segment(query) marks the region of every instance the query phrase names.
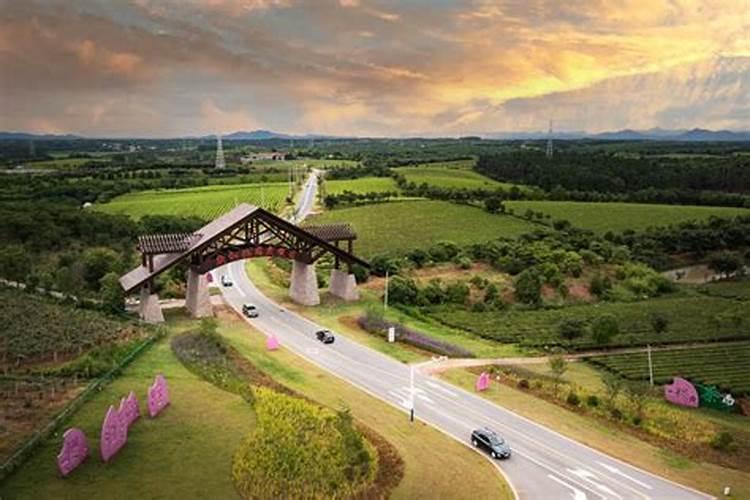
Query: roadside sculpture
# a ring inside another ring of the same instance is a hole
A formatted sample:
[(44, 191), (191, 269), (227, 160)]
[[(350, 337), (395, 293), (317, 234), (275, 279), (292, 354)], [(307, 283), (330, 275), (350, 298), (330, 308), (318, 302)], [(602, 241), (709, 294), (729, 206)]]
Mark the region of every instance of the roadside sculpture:
[(133, 391), (132, 390), (126, 398), (122, 398), (120, 404), (118, 411), (122, 416), (128, 427), (140, 417), (140, 411), (137, 399)]
[(489, 386), (490, 378), (488, 372), (482, 372), (477, 379), (475, 386), (476, 391), (482, 391), (486, 390)]
[(275, 336), (276, 335), (270, 335), (266, 340), (266, 344), (267, 350), (272, 351), (276, 350), (280, 348), (280, 344), (278, 340)]
[(166, 380), (163, 375), (158, 374), (155, 379), (154, 383), (148, 388), (148, 408), (150, 417), (156, 417), (169, 403), (169, 394)]
[(108, 462), (113, 456), (117, 454), (127, 441), (128, 424), (120, 412), (110, 405), (104, 419), (101, 432), (100, 445), (101, 457), (104, 462)]
[(78, 428), (69, 428), (63, 435), (63, 443), (61, 451), (57, 456), (57, 461), (58, 469), (63, 477), (67, 476), (83, 462), (87, 457), (89, 453), (89, 449), (86, 437), (82, 430)]
[(736, 401), (730, 393), (722, 394), (716, 386), (708, 385), (696, 384), (696, 388), (699, 395), (701, 406), (709, 407), (709, 408), (726, 411), (734, 411)]
[(664, 386), (665, 398), (670, 402), (681, 406), (694, 407), (699, 407), (699, 398), (698, 393), (692, 383), (685, 379), (680, 377), (673, 377), (673, 383)]

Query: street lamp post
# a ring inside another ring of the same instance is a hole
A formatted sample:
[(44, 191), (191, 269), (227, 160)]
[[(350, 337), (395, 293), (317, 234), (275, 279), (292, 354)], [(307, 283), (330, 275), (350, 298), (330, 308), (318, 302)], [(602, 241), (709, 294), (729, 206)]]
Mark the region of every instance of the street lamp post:
[(388, 306), (388, 298), (389, 278), (389, 271), (387, 270), (386, 269), (385, 282), (384, 304), (384, 310), (387, 310)]
[(651, 347), (650, 344), (647, 344), (647, 353), (648, 359), (649, 375), (650, 385), (653, 386), (654, 384), (653, 367), (651, 351)]

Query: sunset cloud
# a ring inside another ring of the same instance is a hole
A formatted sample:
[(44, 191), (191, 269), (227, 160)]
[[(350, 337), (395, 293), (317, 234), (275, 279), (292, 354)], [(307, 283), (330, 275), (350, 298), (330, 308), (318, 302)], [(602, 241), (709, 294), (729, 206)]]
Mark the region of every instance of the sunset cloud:
[(119, 2), (44, 0), (25, 2), (0, 1), (0, 129), (59, 130), (94, 135), (165, 135), (207, 133), (257, 127), (280, 129), (287, 132), (373, 135), (448, 134), (544, 128), (552, 114), (568, 129), (661, 126), (692, 126), (749, 128), (750, 28), (744, 0), (705, 1), (583, 0), (562, 3), (549, 0), (466, 1), (462, 2), (342, 0), (141, 0)]

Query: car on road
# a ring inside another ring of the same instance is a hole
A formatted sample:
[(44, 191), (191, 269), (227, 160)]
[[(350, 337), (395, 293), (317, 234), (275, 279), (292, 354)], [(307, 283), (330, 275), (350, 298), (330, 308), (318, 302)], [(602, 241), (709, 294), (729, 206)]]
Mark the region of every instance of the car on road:
[(324, 344), (331, 344), (334, 342), (335, 338), (333, 334), (328, 330), (323, 329), (325, 330), (320, 330), (316, 332), (316, 338)]
[(256, 318), (260, 315), (256, 306), (252, 304), (243, 304), (242, 308), (242, 312), (246, 317), (251, 318)]
[(225, 287), (229, 287), (233, 286), (233, 283), (230, 278), (225, 275), (222, 275), (221, 280), (221, 284)]
[(488, 428), (483, 428), (472, 431), (471, 438), (472, 445), (476, 448), (481, 449), (490, 454), (493, 459), (504, 458), (506, 459), (511, 457), (511, 451), (510, 447), (506, 441), (494, 431)]

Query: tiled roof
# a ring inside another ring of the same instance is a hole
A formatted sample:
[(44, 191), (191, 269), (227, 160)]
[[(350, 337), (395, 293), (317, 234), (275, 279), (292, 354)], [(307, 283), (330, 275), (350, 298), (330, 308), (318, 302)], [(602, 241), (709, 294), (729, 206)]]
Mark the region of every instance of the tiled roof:
[(326, 241), (352, 240), (357, 238), (356, 233), (350, 224), (342, 223), (336, 224), (314, 225), (303, 226), (302, 229)]

